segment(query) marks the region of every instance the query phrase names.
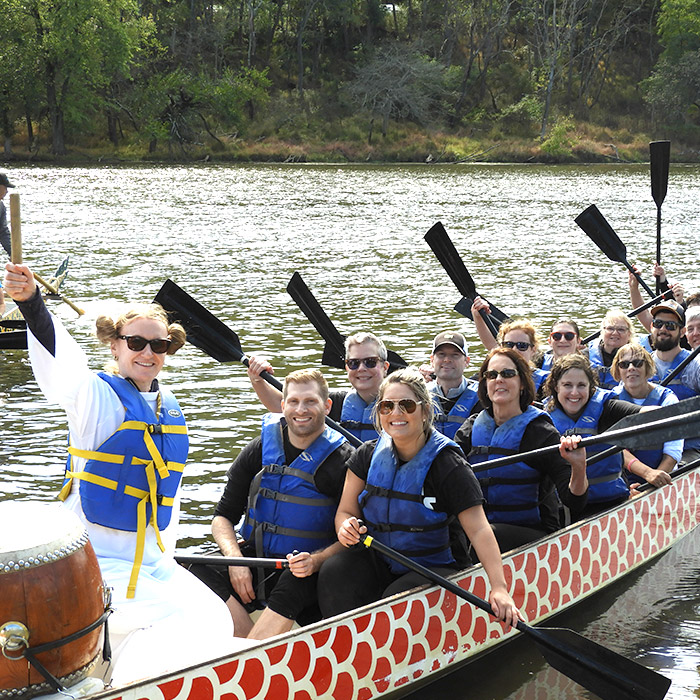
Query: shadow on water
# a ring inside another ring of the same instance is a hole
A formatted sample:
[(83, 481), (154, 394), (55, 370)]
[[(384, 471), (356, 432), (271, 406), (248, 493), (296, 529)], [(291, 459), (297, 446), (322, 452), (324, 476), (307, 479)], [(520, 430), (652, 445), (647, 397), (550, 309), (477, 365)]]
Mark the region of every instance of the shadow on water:
[[(688, 700), (700, 697), (700, 563), (697, 556), (700, 546), (700, 533), (694, 531), (661, 557), (572, 609), (544, 623), (544, 627), (564, 627), (572, 629), (620, 654), (656, 670), (673, 681), (666, 696), (667, 700)], [(500, 648), (463, 668), (407, 696), (413, 700), (430, 700), (449, 697), (453, 700), (561, 700), (596, 699), (594, 695), (549, 666), (543, 659), (536, 646), (525, 637), (519, 636), (504, 648)]]

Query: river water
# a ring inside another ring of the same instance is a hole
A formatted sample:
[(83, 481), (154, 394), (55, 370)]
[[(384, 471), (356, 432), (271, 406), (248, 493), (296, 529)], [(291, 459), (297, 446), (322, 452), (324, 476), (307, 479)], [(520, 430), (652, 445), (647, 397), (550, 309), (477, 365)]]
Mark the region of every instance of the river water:
[[(626, 270), (608, 260), (573, 222), (576, 215), (595, 202), (625, 244), (629, 261), (642, 266), (649, 284), (656, 247), (656, 206), (651, 197), (648, 166), (601, 165), (569, 167), (498, 165), (379, 166), (275, 165), (219, 166), (205, 164), (173, 167), (13, 167), (8, 173), (21, 195), (24, 258), (45, 278), (68, 253), (72, 261), (63, 292), (87, 312), (81, 318), (65, 305), (49, 303), (85, 349), (94, 367), (99, 368), (109, 355), (92, 336), (95, 317), (124, 301), (149, 300), (170, 277), (238, 333), (244, 352), (266, 354), (281, 376), (295, 368), (320, 365), (323, 342), (284, 289), (297, 270), (343, 335), (359, 329), (373, 329), (409, 363), (426, 361), (434, 334), (446, 328), (459, 329), (469, 338), (473, 365), (483, 357), (472, 323), (452, 310), (460, 296), (422, 237), (437, 220), (443, 223), (469, 269), (479, 291), (511, 315), (529, 315), (546, 335), (550, 323), (564, 315), (578, 319), (584, 335), (597, 329), (606, 307), (629, 308)], [(700, 625), (697, 540), (665, 556), (626, 592), (623, 585), (595, 607), (566, 614), (565, 623), (673, 677), (672, 700), (700, 697)], [(244, 444), (258, 433), (262, 412), (240, 363), (221, 364), (189, 345), (168, 361), (162, 378), (174, 390), (188, 416), (193, 447), (185, 475), (181, 533), (183, 550), (200, 551), (210, 545), (209, 521), (224, 484), (226, 468)], [(52, 499), (60, 483), (66, 438), (64, 415), (40, 396), (23, 351), (4, 351), (0, 356), (0, 499)], [(503, 657), (480, 667), (477, 672), (461, 672), (419, 692), (415, 697), (484, 700), (499, 698), (574, 698), (586, 696), (543, 669), (537, 654), (519, 642), (511, 646), (505, 667)], [(662, 262), (691, 292), (700, 289), (700, 270), (697, 265), (700, 188), (700, 167), (673, 165), (662, 213)], [(331, 386), (345, 385), (341, 371), (325, 368)]]

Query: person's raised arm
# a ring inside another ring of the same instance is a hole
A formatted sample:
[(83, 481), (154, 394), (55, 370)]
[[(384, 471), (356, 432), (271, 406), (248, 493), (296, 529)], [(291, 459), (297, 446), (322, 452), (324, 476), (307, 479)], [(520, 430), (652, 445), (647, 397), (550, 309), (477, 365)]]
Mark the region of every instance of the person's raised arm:
[(249, 363), (247, 370), (248, 377), (255, 392), (262, 404), (271, 412), (279, 413), (282, 411), (281, 404), (283, 395), (281, 391), (276, 388), (259, 376), (264, 371), (274, 375), (274, 370), (269, 362), (264, 358), (252, 355), (248, 357)]
[(471, 309), (474, 324), (480, 339), (487, 352), (498, 346), (498, 343), (490, 331), (480, 312), (483, 311), (488, 314), (491, 314), (489, 304), (477, 295), (474, 300)]
[[(628, 272), (628, 281), (630, 293), (630, 298), (632, 306), (635, 309), (644, 304), (645, 302), (640, 292), (638, 279), (630, 272)], [(644, 310), (637, 315), (637, 319), (649, 333), (651, 329), (652, 317), (648, 310)], [(639, 272), (637, 267), (633, 266), (635, 271)]]

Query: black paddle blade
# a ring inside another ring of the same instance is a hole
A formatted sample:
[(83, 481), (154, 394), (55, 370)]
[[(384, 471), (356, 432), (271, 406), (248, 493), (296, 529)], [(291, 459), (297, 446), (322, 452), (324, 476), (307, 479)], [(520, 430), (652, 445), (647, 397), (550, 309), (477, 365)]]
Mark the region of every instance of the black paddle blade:
[[(615, 423), (609, 430), (601, 434), (602, 437), (610, 436), (610, 442), (622, 448), (629, 449), (636, 449), (656, 446), (669, 441), (700, 435), (700, 396), (696, 396), (668, 406), (662, 407), (628, 416)], [(624, 435), (620, 436), (614, 435), (620, 431), (624, 431)]]
[(608, 258), (616, 262), (626, 263), (626, 248), (624, 244), (595, 205), (591, 205), (574, 219), (577, 224), (591, 239)]
[(428, 244), (454, 284), (462, 296), (473, 299), (477, 294), (474, 282), (457, 250), (448, 235), (441, 222), (436, 222), (425, 235), (424, 239)]
[[(345, 349), (344, 345), (345, 337), (337, 329), (320, 305), (298, 272), (295, 272), (287, 286), (287, 291), (327, 344), (324, 350), (324, 363), (330, 366), (344, 368)], [(325, 362), (331, 359), (331, 355), (326, 353), (332, 353), (341, 359), (342, 364), (338, 365), (334, 362)]]
[(322, 364), (330, 367), (334, 367), (343, 370), (345, 369), (344, 352), (341, 356), (338, 352), (327, 343), (324, 347), (322, 355)]
[(650, 669), (580, 635), (570, 629), (548, 628), (536, 628), (524, 626), (523, 632), (535, 641), (544, 657), (551, 666), (604, 700), (661, 700), (666, 694), (671, 684), (670, 679)]
[(667, 188), (669, 172), (670, 152), (670, 141), (655, 141), (649, 143), (650, 156), (651, 189), (653, 198), (658, 208), (661, 206), (667, 193)]
[(156, 295), (154, 301), (162, 306), (168, 313), (172, 320), (180, 323), (185, 329), (188, 341), (208, 354), (219, 362), (240, 361), (244, 355), (237, 334), (204, 307), (175, 283), (168, 278)]
[[(511, 319), (497, 307), (482, 296), (481, 298), (488, 303), (491, 310), (490, 316), (496, 328), (500, 328), (501, 324)], [(471, 310), (472, 300), (466, 297), (462, 297), (462, 299), (454, 306), (454, 310), (461, 314), (463, 316), (473, 321), (473, 316)]]

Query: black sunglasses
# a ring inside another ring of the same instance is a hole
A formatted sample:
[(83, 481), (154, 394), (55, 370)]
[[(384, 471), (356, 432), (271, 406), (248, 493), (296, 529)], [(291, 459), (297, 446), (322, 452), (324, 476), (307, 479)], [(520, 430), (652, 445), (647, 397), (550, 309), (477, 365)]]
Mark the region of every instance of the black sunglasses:
[(654, 319), (652, 322), (652, 326), (657, 329), (665, 328), (670, 331), (676, 330), (681, 324), (676, 321), (668, 320)]
[(644, 364), (644, 360), (640, 358), (636, 358), (631, 360), (622, 360), (618, 362), (618, 367), (622, 369), (628, 369), (631, 365), (637, 368), (641, 368)]
[(518, 374), (518, 370), (511, 368), (507, 368), (500, 370), (486, 370), (484, 373), (485, 378), (491, 380), (495, 380), (499, 375), (505, 379), (513, 378)]
[(552, 332), (550, 335), (551, 338), (556, 341), (561, 341), (562, 337), (567, 341), (573, 340), (577, 335), (573, 332)]
[(506, 348), (511, 349), (515, 348), (519, 351), (523, 352), (532, 347), (532, 343), (527, 342), (523, 341), (503, 341), (502, 346)]
[(151, 347), (152, 351), (157, 354), (161, 354), (166, 353), (170, 346), (172, 341), (169, 339), (162, 339), (158, 338), (149, 340), (137, 335), (134, 336), (120, 335), (117, 338), (125, 340), (128, 348), (133, 351), (138, 352), (143, 350), (147, 344)]
[(402, 399), (397, 401), (387, 400), (380, 401), (377, 405), (378, 411), (381, 415), (389, 415), (394, 411), (395, 405), (399, 407), (401, 413), (411, 414), (415, 412), (418, 405), (422, 403), (421, 401), (416, 401), (412, 399)]
[(345, 363), (348, 369), (353, 370), (357, 370), (363, 363), (367, 369), (371, 369), (375, 368), (380, 361), (381, 361), (379, 357), (374, 356), (370, 357), (358, 359), (346, 359)]

